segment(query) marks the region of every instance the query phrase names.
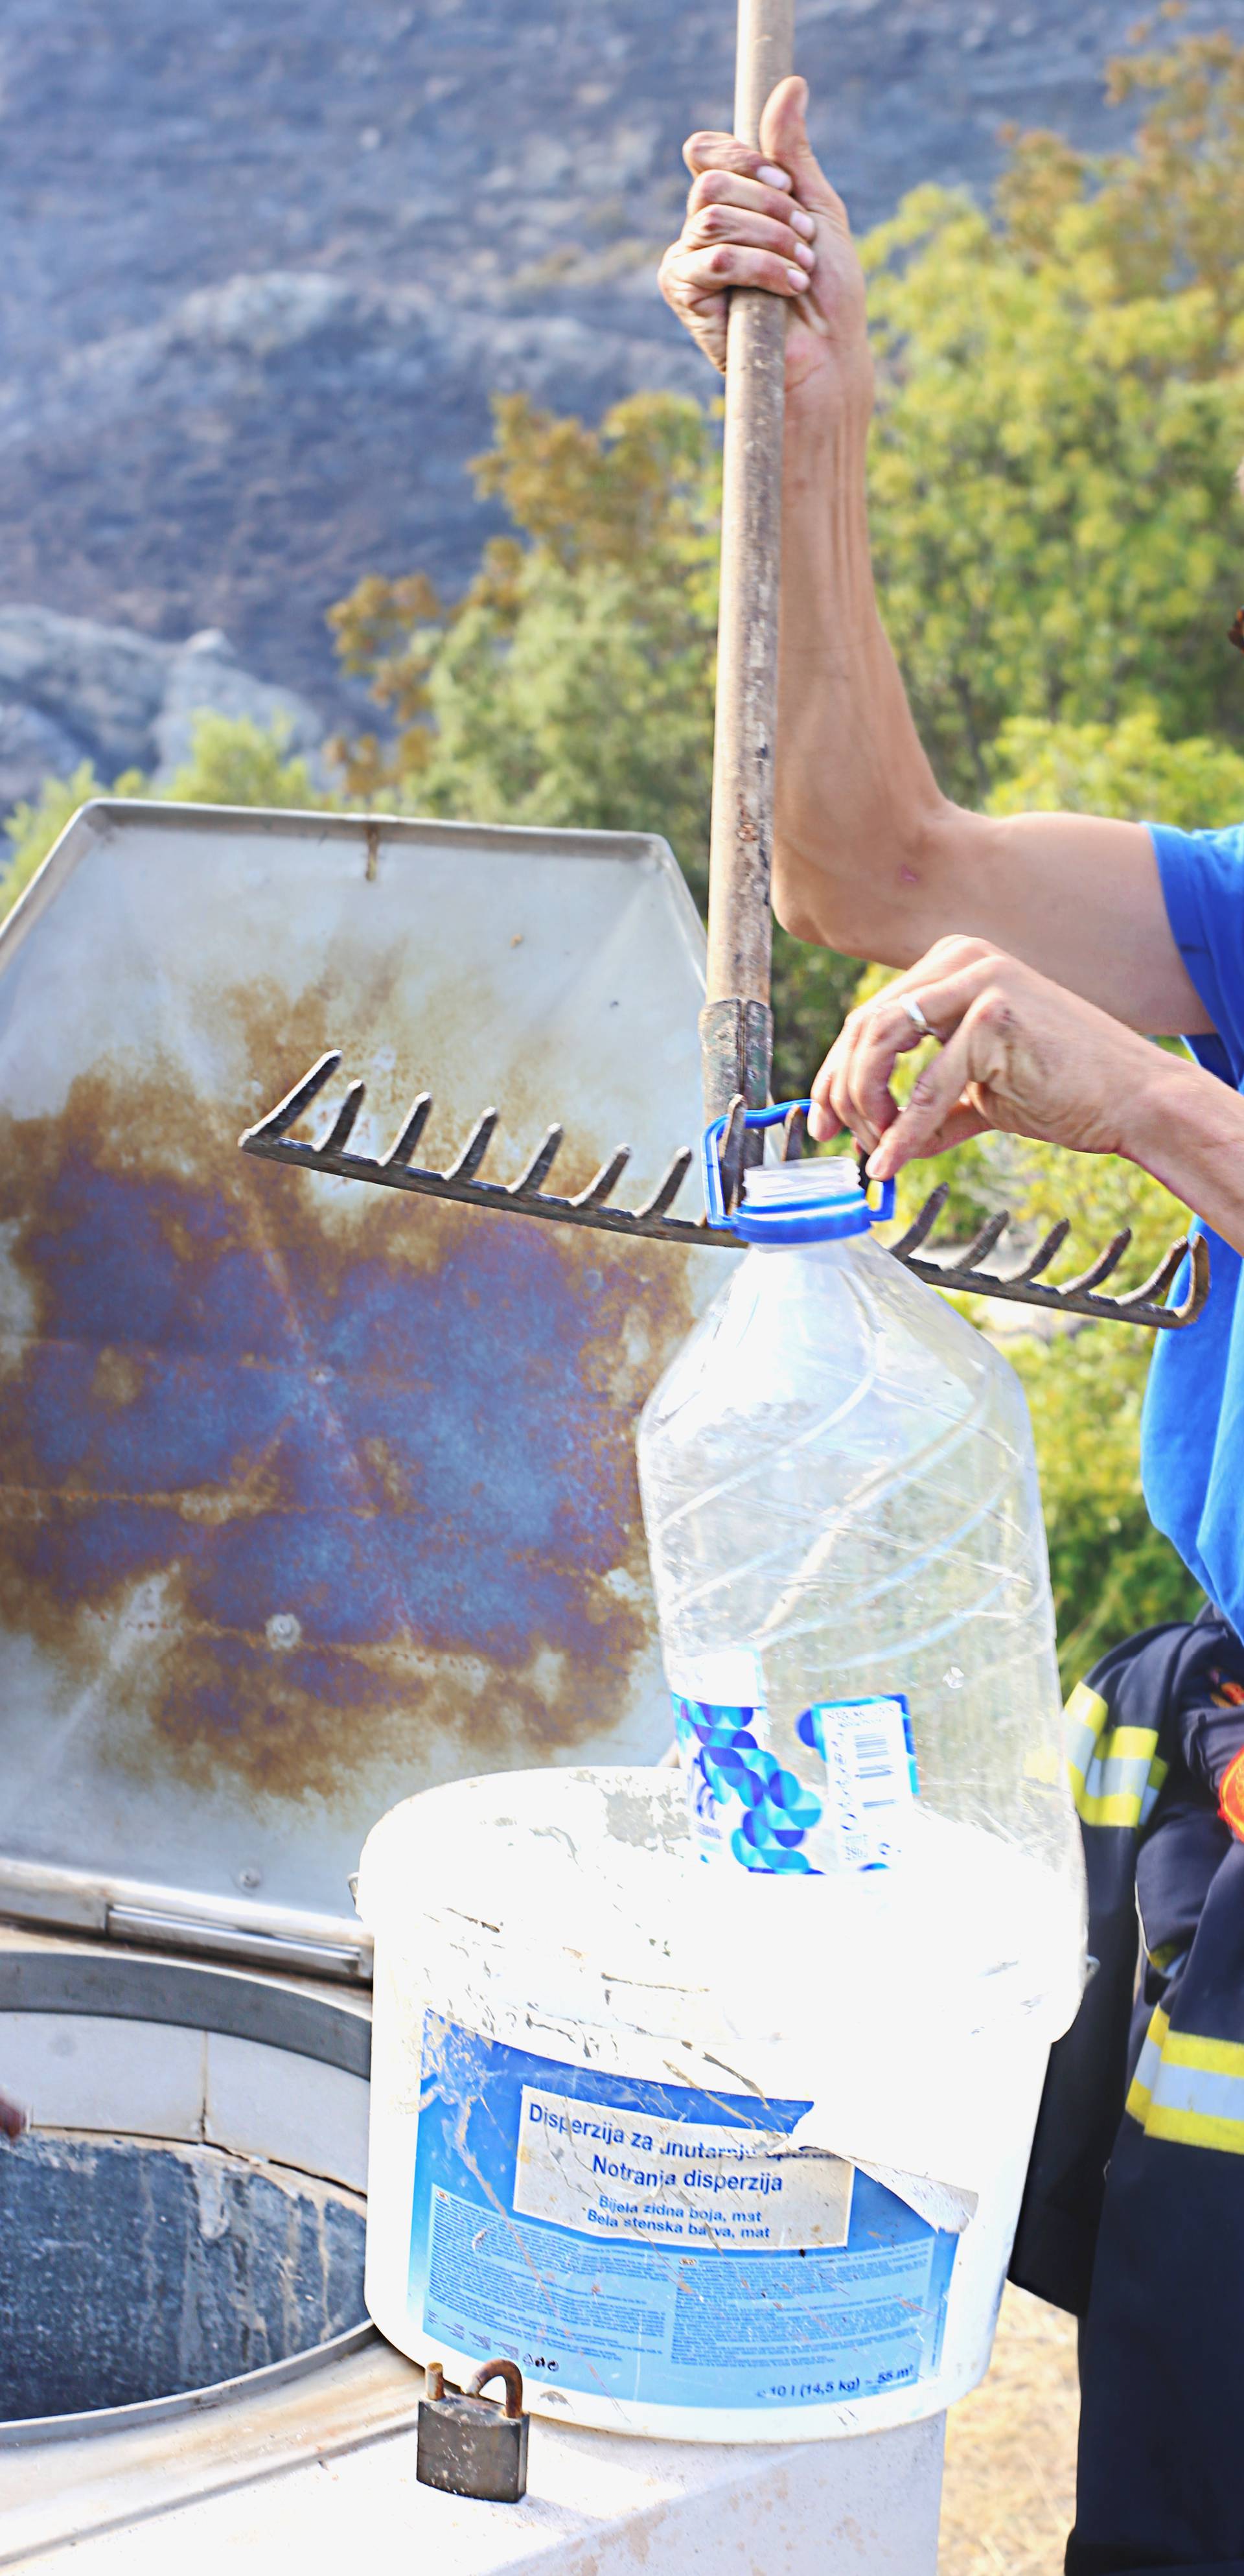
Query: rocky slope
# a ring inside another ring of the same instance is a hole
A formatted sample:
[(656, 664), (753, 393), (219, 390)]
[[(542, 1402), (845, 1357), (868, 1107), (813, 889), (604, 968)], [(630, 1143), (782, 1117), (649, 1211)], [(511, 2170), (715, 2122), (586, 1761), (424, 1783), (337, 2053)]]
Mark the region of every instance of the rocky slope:
[(168, 644), (121, 627), (38, 608), (0, 606), (0, 817), (23, 798), (34, 798), (47, 775), (68, 777), (87, 760), (105, 785), (126, 769), (138, 767), (163, 785), (190, 755), (195, 717), (204, 710), (249, 718), (267, 730), (279, 720), (289, 749), (314, 758), (324, 729), (314, 708), (295, 692), (260, 680), (241, 666), (228, 640), (220, 630), (203, 630), (181, 645)]
[[(727, 117), (733, 32), (729, 0), (473, 0), (232, 0), (131, 0), (119, 11), (85, 0), (6, 0), (0, 33), (0, 597), (128, 626), (164, 642), (205, 626), (226, 628), (246, 665), (306, 690), (327, 717), (343, 712), (322, 612), (364, 569), (424, 566), (450, 588), (467, 573), (485, 523), (462, 465), (486, 438), (488, 390), (525, 385), (540, 399), (593, 413), (631, 386), (705, 382), (653, 291), (652, 254), (674, 222), (681, 192), (678, 144), (688, 125)], [(1133, 18), (1135, 0), (801, 0), (799, 58), (815, 85), (817, 137), (859, 223), (873, 220), (923, 176), (988, 185), (1003, 119), (1057, 123), (1087, 142), (1105, 137), (1099, 65)], [(1244, 0), (1194, 0), (1189, 23), (1244, 25)]]

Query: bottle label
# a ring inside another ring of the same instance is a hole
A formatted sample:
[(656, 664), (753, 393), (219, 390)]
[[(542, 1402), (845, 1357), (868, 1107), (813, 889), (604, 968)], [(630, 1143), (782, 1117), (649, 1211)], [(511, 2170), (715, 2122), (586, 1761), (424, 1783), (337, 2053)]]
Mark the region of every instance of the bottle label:
[(409, 2309), (431, 2339), (454, 2355), (510, 2358), (547, 2385), (661, 2405), (756, 2409), (850, 2403), (919, 2381), (938, 2368), (956, 2242), (878, 2181), (834, 2154), (792, 2148), (789, 2135), (810, 2104), (643, 2081), (551, 2060), (486, 2039), (430, 2012), (425, 2017), (410, 2256)]
[(693, 1836), (704, 1858), (731, 1861), (757, 1872), (811, 1874), (889, 1866), (899, 1852), (904, 1821), (920, 1791), (907, 1698), (901, 1693), (840, 1702), (818, 1702), (801, 1712), (785, 1759), (774, 1745), (754, 1655), (742, 1652), (706, 1657), (698, 1668), (679, 1675), (685, 1686), (672, 1695)]

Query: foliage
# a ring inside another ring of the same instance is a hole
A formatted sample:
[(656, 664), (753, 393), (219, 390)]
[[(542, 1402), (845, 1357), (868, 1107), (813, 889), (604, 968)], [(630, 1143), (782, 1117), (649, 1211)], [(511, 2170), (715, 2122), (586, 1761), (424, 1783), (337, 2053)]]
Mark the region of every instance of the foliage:
[[(334, 801), (313, 787), (305, 761), (287, 757), (288, 727), (279, 720), (266, 732), (251, 719), (203, 712), (193, 723), (191, 757), (158, 792), (167, 801), (248, 806), (318, 807)], [(3, 824), (12, 850), (0, 876), (0, 918), (7, 914), (82, 804), (103, 795), (130, 798), (152, 795), (151, 781), (137, 768), (124, 772), (108, 789), (86, 761), (67, 779), (47, 778), (37, 801), (20, 803)]]
[(961, 196), (936, 188), (917, 189), (864, 245), (882, 374), (872, 470), (873, 529), (880, 584), (923, 734), (951, 793), (978, 800), (990, 785), (990, 743), (1015, 716), (1109, 725), (1148, 702), (1172, 738), (1209, 731), (1240, 742), (1239, 668), (1222, 641), (1237, 599), (1233, 480), (1244, 438), (1244, 49), (1219, 36), (1187, 39), (1111, 66), (1112, 96), (1152, 102), (1133, 148), (1096, 160), (1047, 135), (1018, 142), (992, 219)]
[(194, 718), (190, 757), (158, 792), (166, 800), (195, 804), (296, 809), (321, 809), (335, 801), (313, 783), (306, 759), (288, 754), (290, 723), (278, 714), (267, 729), (246, 716), (234, 717), (206, 710)]
[(47, 777), (36, 801), (21, 801), (4, 821), (3, 829), (12, 847), (0, 875), (0, 918), (10, 910), (81, 805), (107, 793), (130, 797), (148, 794), (148, 782), (139, 770), (126, 771), (108, 790), (98, 778), (89, 760), (80, 764), (69, 778)]
[(1019, 716), (1003, 727), (991, 751), (991, 762), (997, 781), (988, 802), (990, 811), (1002, 815), (1039, 810), (1108, 813), (1130, 820), (1157, 820), (1185, 829), (1212, 828), (1237, 821), (1244, 815), (1244, 750), (1200, 735), (1170, 742), (1162, 733), (1156, 708), (1146, 703), (1114, 725), (1057, 723)]
[[(351, 792), (411, 810), (542, 825), (653, 831), (671, 841), (700, 905), (706, 900), (716, 619), (716, 531), (721, 463), (713, 417), (684, 397), (649, 393), (616, 405), (597, 430), (537, 409), (521, 394), (495, 402), (495, 445), (473, 468), (480, 492), (501, 499), (522, 536), (492, 539), (463, 598), (447, 608), (421, 573), (391, 582), (370, 575), (330, 615), (347, 670), (365, 676), (395, 730), (384, 746), (372, 735), (335, 746)], [(830, 952), (805, 946), (774, 930), (775, 1086), (786, 1095), (805, 1089), (839, 1017), (858, 968)]]
[[(1021, 137), (998, 196), (1010, 238), (1031, 257), (1042, 257), (1054, 226), (1068, 208), (1084, 200), (1088, 178), (1101, 192), (1097, 233), (1122, 293), (1141, 296), (1195, 279), (1207, 289), (1224, 332), (1238, 319), (1244, 299), (1240, 267), (1244, 244), (1244, 177), (1239, 148), (1244, 121), (1244, 51), (1229, 34), (1189, 35), (1165, 47), (1151, 45), (1153, 20), (1133, 29), (1133, 52), (1108, 63), (1106, 89), (1110, 103), (1134, 106), (1151, 101), (1130, 151), (1096, 163), (1047, 131)], [(1165, 0), (1158, 17), (1174, 22), (1184, 14), (1180, 0)]]
[(365, 675), (398, 729), (387, 749), (372, 736), (338, 748), (349, 787), (370, 797), (387, 792), (429, 811), (561, 824), (658, 830), (674, 838), (692, 878), (703, 875), (710, 780), (719, 465), (713, 421), (696, 403), (670, 395), (637, 395), (609, 412), (599, 430), (538, 410), (521, 394), (495, 401), (495, 444), (472, 468), (480, 495), (502, 499), (523, 538), (493, 538), (464, 597), (447, 608), (420, 573), (392, 583), (371, 575), (329, 615), (346, 668)]
[(773, 931), (772, 992), (774, 1015), (773, 1094), (778, 1100), (806, 1097), (811, 1082), (851, 1002), (859, 974), (859, 961), (829, 949), (802, 944), (775, 923)]
[[(1023, 1382), (1032, 1418), (1049, 1549), (1063, 1685), (1068, 1691), (1102, 1652), (1123, 1634), (1160, 1621), (1195, 1616), (1204, 1596), (1169, 1542), (1151, 1525), (1140, 1481), (1139, 1426), (1154, 1335), (1148, 1329), (1087, 1323), (1016, 1334), (986, 1300), (964, 1300), (977, 1325), (995, 1332)], [(1054, 1281), (1071, 1276), (1125, 1227), (1133, 1237), (1117, 1277), (1130, 1286), (1149, 1276), (1186, 1229), (1189, 1214), (1151, 1177), (1118, 1159), (1090, 1159), (1043, 1145), (1001, 1140), (1011, 1167), (999, 1190), (1030, 1242), (1062, 1219), (1070, 1220), (1069, 1242), (1048, 1273)]]
[(1112, 1325), (1090, 1325), (1047, 1346), (1034, 1341), (1006, 1346), (1025, 1386), (1035, 1433), (1058, 1628), (1060, 1672), (1068, 1691), (1101, 1653), (1131, 1631), (1165, 1620), (1195, 1617), (1204, 1597), (1174, 1550), (1148, 1519), (1139, 1481), (1139, 1424), (1151, 1334)]

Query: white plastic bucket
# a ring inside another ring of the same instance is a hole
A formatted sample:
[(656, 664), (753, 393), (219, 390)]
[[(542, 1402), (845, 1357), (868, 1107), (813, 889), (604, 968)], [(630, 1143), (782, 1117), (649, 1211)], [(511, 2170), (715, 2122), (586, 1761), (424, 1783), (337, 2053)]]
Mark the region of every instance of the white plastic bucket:
[(1079, 1916), (1059, 1879), (996, 1838), (934, 1819), (900, 1869), (795, 1880), (705, 1871), (692, 1857), (681, 1779), (664, 1771), (524, 1772), (450, 1784), (404, 1803), (375, 1827), (363, 1853), (357, 1903), (376, 1940), (366, 2300), (380, 2331), (418, 2361), (440, 2360), (452, 2382), (500, 2354), (520, 2362), (531, 2408), (609, 2431), (712, 2441), (812, 2438), (877, 2430), (941, 2411), (985, 2372), (1049, 2045), (1074, 2014), (1080, 1984)]

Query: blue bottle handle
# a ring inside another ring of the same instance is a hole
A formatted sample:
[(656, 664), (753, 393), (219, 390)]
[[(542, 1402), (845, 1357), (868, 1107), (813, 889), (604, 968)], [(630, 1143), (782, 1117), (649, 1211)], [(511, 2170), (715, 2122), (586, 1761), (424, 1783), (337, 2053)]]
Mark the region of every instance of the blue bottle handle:
[[(701, 1162), (706, 1213), (710, 1224), (737, 1231), (736, 1219), (726, 1212), (721, 1174), (720, 1151), (729, 1116), (721, 1116), (706, 1127), (701, 1140)], [(806, 1113), (812, 1107), (811, 1098), (744, 1112), (744, 1127), (760, 1131), (784, 1122), (796, 1110)], [(875, 1210), (868, 1207), (866, 1193), (861, 1191), (869, 1223), (886, 1223), (893, 1215), (896, 1183), (892, 1179), (882, 1183), (880, 1202)], [(850, 1222), (839, 1228), (828, 1220), (835, 1201), (826, 1196), (820, 1221), (823, 1239), (831, 1239), (839, 1231), (845, 1234), (862, 1230), (858, 1212), (853, 1210)], [(808, 1206), (799, 1213), (809, 1219), (815, 1211)]]

